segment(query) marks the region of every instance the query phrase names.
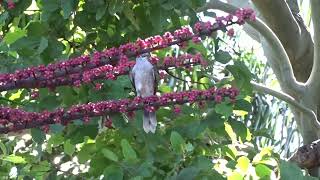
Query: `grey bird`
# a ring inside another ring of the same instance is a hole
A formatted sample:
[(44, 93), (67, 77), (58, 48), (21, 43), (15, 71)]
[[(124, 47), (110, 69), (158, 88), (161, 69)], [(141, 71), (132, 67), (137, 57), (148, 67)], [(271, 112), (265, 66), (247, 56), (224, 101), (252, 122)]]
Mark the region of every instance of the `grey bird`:
[[(146, 53), (141, 55), (136, 58), (136, 63), (129, 74), (130, 79), (133, 86), (136, 92), (137, 96), (144, 97), (155, 95), (157, 87), (157, 72), (158, 72), (155, 67), (149, 62), (150, 54)], [(157, 124), (156, 116), (155, 112), (150, 112), (146, 110), (144, 110), (143, 119), (143, 128), (146, 133), (150, 132), (155, 133)]]

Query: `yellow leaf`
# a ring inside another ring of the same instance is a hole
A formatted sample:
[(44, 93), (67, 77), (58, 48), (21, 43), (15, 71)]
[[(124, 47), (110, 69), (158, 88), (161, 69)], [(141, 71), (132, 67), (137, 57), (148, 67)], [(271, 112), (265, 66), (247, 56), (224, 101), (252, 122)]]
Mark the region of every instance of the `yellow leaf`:
[(237, 163), (237, 167), (244, 173), (246, 173), (248, 170), (250, 165), (250, 161), (247, 157), (243, 156), (242, 155), (239, 159), (238, 157)]
[(229, 123), (224, 123), (225, 125), (225, 130), (231, 139), (234, 144), (237, 140), (236, 135), (236, 134), (233, 130), (231, 126), (232, 125), (227, 124)]
[(14, 100), (20, 98), (22, 91), (20, 90), (16, 93), (12, 94), (9, 98), (9, 100)]
[(249, 113), (247, 111), (239, 110), (233, 110), (233, 112), (235, 115), (243, 117)]
[(232, 174), (228, 176), (227, 180), (243, 180), (244, 178), (242, 174), (241, 176), (241, 174), (237, 172), (233, 172)]

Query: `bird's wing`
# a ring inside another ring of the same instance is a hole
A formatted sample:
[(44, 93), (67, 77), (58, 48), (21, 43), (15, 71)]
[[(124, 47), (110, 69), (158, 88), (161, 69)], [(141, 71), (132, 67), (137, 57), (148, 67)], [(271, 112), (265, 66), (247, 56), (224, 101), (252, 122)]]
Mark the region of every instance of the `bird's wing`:
[(133, 68), (129, 73), (129, 78), (133, 88), (134, 88), (135, 92), (136, 91), (135, 84), (135, 78), (134, 80), (135, 73)]
[(158, 83), (160, 79), (159, 76), (159, 72), (157, 66), (153, 66), (152, 72), (154, 73), (152, 73), (154, 80), (154, 95), (155, 95), (158, 89)]

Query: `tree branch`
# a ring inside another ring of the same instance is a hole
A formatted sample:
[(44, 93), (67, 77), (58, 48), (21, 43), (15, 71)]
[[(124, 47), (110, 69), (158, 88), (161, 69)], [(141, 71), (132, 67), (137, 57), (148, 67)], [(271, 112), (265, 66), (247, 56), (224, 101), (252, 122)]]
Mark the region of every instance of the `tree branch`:
[(216, 97), (228, 97), (234, 101), (239, 91), (234, 88), (224, 89), (226, 88), (217, 89), (213, 87), (207, 90), (195, 90), (179, 92), (168, 93), (161, 96), (152, 96), (143, 98), (141, 97), (137, 97), (133, 99), (126, 99), (102, 101), (94, 103), (90, 102), (90, 103), (72, 106), (67, 110), (60, 108), (52, 112), (46, 111), (40, 112), (28, 112), (21, 109), (15, 109), (7, 107), (0, 107), (0, 134), (31, 128), (44, 126), (45, 125), (60, 123), (66, 125), (76, 119), (83, 119), (84, 122), (88, 122), (91, 117), (103, 116), (109, 113), (126, 113), (150, 107), (166, 106), (176, 104), (193, 103), (197, 101), (203, 101), (208, 100), (215, 101)]
[[(295, 77), (299, 82), (306, 82), (310, 75), (312, 69), (313, 61), (313, 42), (310, 33), (307, 28), (299, 12), (300, 12), (297, 0), (286, 0), (288, 7), (284, 1), (285, 0), (275, 1), (271, 1), (269, 0), (256, 2), (261, 6), (254, 6), (252, 1), (246, 0), (228, 0), (229, 3), (238, 7), (249, 7), (256, 8), (258, 17), (263, 19), (268, 25), (275, 33), (280, 40), (284, 47), (287, 53), (291, 63)], [(261, 40), (258, 33), (248, 25), (244, 25), (243, 29), (250, 37), (259, 42), (261, 42)], [(266, 43), (262, 43), (267, 58), (270, 58), (270, 55), (266, 53), (266, 47)], [(290, 21), (294, 27), (292, 31), (289, 25)], [(296, 33), (293, 32), (294, 29), (300, 30)], [(277, 8), (281, 9), (281, 11), (276, 11)], [(271, 6), (267, 3), (272, 3)], [(288, 44), (288, 41), (293, 42)], [(283, 30), (284, 29), (290, 29), (288, 30)]]
[[(312, 121), (316, 127), (320, 128), (320, 123), (318, 123), (316, 114), (310, 109), (306, 107), (298, 102), (291, 96), (283, 92), (277, 91), (269, 88), (263, 85), (257, 83), (253, 81), (250, 82), (253, 87), (254, 90), (260, 93), (268, 94), (273, 96), (281, 100), (282, 100), (292, 106), (304, 113), (305, 113), (311, 117), (313, 121)], [(223, 80), (215, 77), (214, 77), (212, 78), (216, 81), (220, 81)]]
[(300, 12), (299, 7), (297, 0), (286, 0), (287, 3), (289, 7), (293, 14), (298, 13)]
[(311, 0), (311, 4), (312, 18), (314, 33), (314, 63), (310, 77), (307, 82), (307, 85), (310, 86), (312, 92), (319, 90), (320, 86), (319, 76), (320, 74), (320, 1), (318, 0)]
[(172, 77), (176, 79), (185, 83), (191, 83), (203, 85), (206, 87), (208, 87), (206, 86), (210, 84), (208, 83), (203, 83), (196, 81), (191, 80), (189, 81), (179, 77), (170, 72), (169, 69), (165, 69), (165, 72)]
[(282, 43), (287, 52), (290, 57), (294, 56), (295, 53), (299, 47), (300, 35), (301, 31), (297, 22), (292, 14), (290, 9), (287, 3), (283, 0), (276, 0), (278, 1), (270, 0), (251, 0), (254, 4), (259, 10), (264, 20), (273, 31)]
[[(167, 47), (185, 42), (201, 36), (210, 36), (214, 32), (220, 30), (237, 23), (238, 22), (229, 22), (225, 25), (221, 25), (216, 24), (210, 29), (204, 29), (199, 32), (195, 33), (186, 34), (186, 32), (180, 35), (181, 37), (177, 36), (169, 37), (171, 39), (169, 41), (167, 32), (163, 36), (163, 44), (155, 41), (156, 38), (152, 38), (151, 43), (149, 39), (139, 41), (135, 42), (133, 46), (139, 49), (132, 50), (128, 47), (132, 47), (132, 43), (128, 43), (123, 45), (118, 48), (112, 48), (105, 50), (102, 52), (95, 52), (93, 55), (89, 56), (88, 55), (71, 59), (67, 61), (63, 61), (51, 64), (45, 67), (40, 66), (36, 67), (30, 67), (25, 69), (17, 70), (16, 73), (4, 74), (0, 74), (0, 92), (8, 90), (26, 87), (29, 88), (30, 84), (35, 83), (38, 81), (48, 81), (62, 77), (61, 78), (86, 71), (101, 67), (109, 64), (113, 65), (117, 65), (120, 58), (124, 55), (128, 58), (133, 58), (141, 54), (148, 53), (156, 50), (163, 49)], [(141, 48), (138, 42), (147, 43), (152, 45), (142, 48)]]
[(273, 96), (293, 106), (302, 112), (308, 114), (312, 119), (312, 121), (316, 127), (320, 128), (320, 124), (318, 123), (316, 114), (310, 109), (306, 107), (298, 102), (292, 97), (289, 95), (282, 92), (277, 91), (269, 88), (265, 86), (259, 84), (255, 82), (251, 81), (251, 83), (255, 91), (262, 93), (268, 94)]
[[(273, 44), (270, 46), (277, 56), (277, 58), (271, 59), (267, 59), (273, 67), (273, 69), (279, 69), (276, 73), (277, 78), (280, 82), (281, 86), (285, 92), (291, 95), (295, 95), (303, 93), (304, 89), (303, 84), (297, 82), (294, 76), (292, 67), (291, 66), (289, 58), (285, 50), (280, 41), (270, 28), (259, 19), (257, 17), (256, 21), (247, 21), (250, 25), (260, 33), (266, 40), (269, 44)], [(218, 9), (230, 13), (232, 13), (237, 10), (237, 8), (229, 4), (222, 2), (218, 0), (212, 0), (203, 7), (198, 9), (198, 11), (204, 11), (210, 9)], [(270, 61), (275, 61), (271, 63)]]
[[(262, 16), (264, 20), (273, 31), (279, 39), (284, 47), (287, 53), (291, 63), (295, 76), (299, 82), (306, 82), (310, 75), (312, 67), (313, 51), (313, 44), (311, 36), (304, 23), (303, 20), (299, 14), (299, 8), (297, 4), (297, 0), (287, 0), (287, 4), (285, 0), (280, 0), (276, 1), (268, 0), (260, 1), (262, 0), (253, 0), (254, 5), (256, 6)], [(276, 9), (282, 9), (277, 11)]]
[[(24, 88), (43, 88), (50, 87), (55, 88), (61, 86), (73, 86), (75, 81), (82, 81), (83, 76), (85, 71), (80, 70), (79, 73), (73, 74), (71, 76), (75, 76), (70, 78), (70, 74), (65, 76), (68, 78), (56, 78), (49, 80), (51, 81), (41, 80), (36, 80), (30, 79), (24, 80), (21, 84), (22, 81), (18, 84), (12, 86), (0, 85), (0, 92), (3, 90), (15, 89)], [(100, 73), (99, 75), (95, 75), (95, 76), (91, 78), (91, 82), (101, 79), (105, 79), (105, 73)], [(176, 65), (172, 64), (170, 65), (160, 65), (156, 67), (160, 70), (164, 70), (167, 69), (171, 67), (176, 67)], [(182, 66), (199, 65), (197, 64), (201, 64), (197, 62), (187, 62), (180, 65)], [(126, 75), (129, 73), (130, 69), (128, 67), (125, 71), (120, 73), (116, 74), (116, 76)], [(10, 88), (8, 89), (5, 88)]]

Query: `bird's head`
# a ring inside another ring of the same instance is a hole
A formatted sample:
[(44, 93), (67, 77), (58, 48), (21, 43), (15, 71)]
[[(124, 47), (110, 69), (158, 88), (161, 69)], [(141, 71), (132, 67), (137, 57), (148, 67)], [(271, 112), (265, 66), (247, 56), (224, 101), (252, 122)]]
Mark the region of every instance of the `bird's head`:
[(151, 57), (150, 53), (144, 53), (142, 54), (136, 57), (138, 58), (136, 60), (140, 61), (140, 60), (144, 61), (142, 60), (147, 60)]
[(150, 53), (144, 53), (140, 55), (139, 54), (138, 58), (149, 58), (151, 56)]

